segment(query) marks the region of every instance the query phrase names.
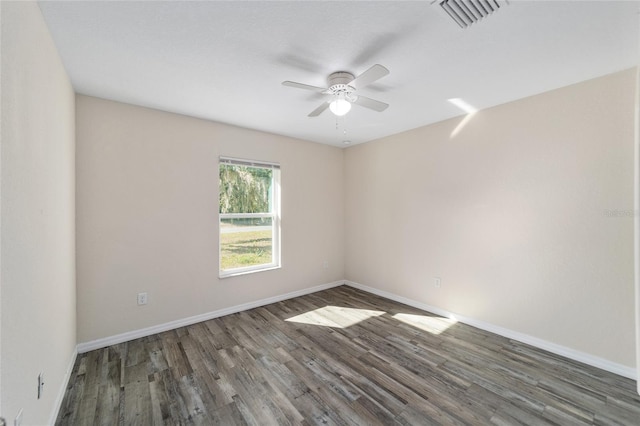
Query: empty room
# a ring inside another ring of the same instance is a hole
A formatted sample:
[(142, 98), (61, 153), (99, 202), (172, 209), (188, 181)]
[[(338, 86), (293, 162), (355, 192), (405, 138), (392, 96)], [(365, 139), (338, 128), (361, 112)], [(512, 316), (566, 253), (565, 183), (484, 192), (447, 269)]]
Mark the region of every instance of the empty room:
[(640, 1), (425, 0), (415, 1), (0, 1), (1, 104), (0, 197), (0, 416), (6, 425), (640, 425), (640, 275), (639, 118)]

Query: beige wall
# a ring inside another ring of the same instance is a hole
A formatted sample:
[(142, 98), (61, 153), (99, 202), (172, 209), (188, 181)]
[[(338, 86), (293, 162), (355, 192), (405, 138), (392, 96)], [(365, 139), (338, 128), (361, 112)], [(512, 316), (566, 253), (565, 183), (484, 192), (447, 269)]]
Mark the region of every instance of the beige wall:
[[(65, 386), (64, 377), (74, 353), (76, 343), (74, 221), (74, 93), (37, 5), (33, 2), (1, 2), (2, 56), (1, 80), (2, 92), (1, 171), (1, 257), (0, 280), (2, 289), (1, 316), (2, 414), (11, 425), (19, 409), (24, 408), (23, 425), (46, 424), (56, 409), (56, 399)], [(37, 399), (37, 375), (43, 371), (46, 384), (42, 400)]]
[[(337, 148), (85, 96), (76, 98), (77, 124), (77, 237), (78, 287), (78, 340), (82, 343), (193, 316), (343, 279), (343, 152)], [(282, 209), (282, 269), (223, 279), (218, 279), (218, 159), (219, 155), (277, 162), (281, 163)], [(137, 292), (148, 292), (149, 304), (141, 307), (136, 305)], [(329, 269), (322, 268), (324, 260), (329, 261)]]
[[(634, 71), (630, 70), (478, 112), (454, 135), (461, 117), (347, 149), (345, 155), (346, 279), (468, 317), (523, 333), (631, 367), (635, 365), (633, 255), (633, 191)], [(606, 211), (617, 210), (625, 217), (607, 217)], [(442, 277), (442, 288), (434, 288), (433, 277)]]

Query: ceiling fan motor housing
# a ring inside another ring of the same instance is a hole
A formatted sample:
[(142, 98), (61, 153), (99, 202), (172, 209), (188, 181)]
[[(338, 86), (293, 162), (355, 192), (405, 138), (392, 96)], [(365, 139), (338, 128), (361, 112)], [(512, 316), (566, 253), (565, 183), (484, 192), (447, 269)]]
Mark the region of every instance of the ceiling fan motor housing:
[(329, 88), (333, 93), (346, 92), (353, 91), (356, 89), (349, 85), (355, 78), (353, 74), (346, 72), (334, 72), (329, 76), (327, 80)]
[(329, 88), (327, 93), (342, 99), (344, 99), (350, 102), (354, 102), (357, 98), (354, 93), (356, 88), (350, 85), (349, 85), (355, 78), (353, 74), (346, 72), (334, 72), (329, 76), (327, 80)]

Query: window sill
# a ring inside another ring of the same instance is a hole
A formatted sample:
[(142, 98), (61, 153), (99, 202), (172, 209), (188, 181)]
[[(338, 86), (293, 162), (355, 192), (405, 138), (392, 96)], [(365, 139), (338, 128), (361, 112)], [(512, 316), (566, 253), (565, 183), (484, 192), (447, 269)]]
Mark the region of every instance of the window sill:
[(282, 267), (279, 265), (265, 265), (264, 267), (254, 268), (246, 268), (230, 270), (219, 273), (219, 278), (222, 279), (244, 275), (280, 269)]

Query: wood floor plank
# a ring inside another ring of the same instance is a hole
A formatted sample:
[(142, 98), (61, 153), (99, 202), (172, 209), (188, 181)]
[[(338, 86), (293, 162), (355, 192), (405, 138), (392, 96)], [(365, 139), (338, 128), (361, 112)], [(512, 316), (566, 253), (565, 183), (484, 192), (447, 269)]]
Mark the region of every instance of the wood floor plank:
[(151, 409), (152, 425), (167, 425), (171, 423), (171, 415), (170, 404), (161, 375), (155, 372), (151, 377), (149, 385)]
[(144, 380), (140, 380), (127, 383), (124, 388), (124, 396), (125, 412), (124, 422), (128, 425), (146, 425), (151, 424), (151, 416), (152, 412), (151, 407), (151, 398), (148, 381)]
[(580, 423), (558, 423), (527, 411), (510, 404), (506, 404), (505, 406), (498, 409), (491, 419), (491, 424), (503, 426), (531, 426), (529, 425), (552, 426), (577, 425)]
[(100, 382), (99, 379), (100, 375), (101, 359), (104, 351), (99, 350), (91, 352), (87, 357), (84, 374), (85, 379), (82, 397), (78, 402), (76, 417), (75, 421), (79, 424), (92, 424), (94, 420), (97, 404), (97, 400)]
[(635, 390), (635, 382), (540, 349), (437, 316), (430, 313), (348, 287), (342, 286), (149, 336), (78, 355), (55, 425), (454, 425), (640, 425), (640, 397)]
[(109, 349), (104, 349), (103, 354), (102, 373), (100, 379), (100, 383), (97, 398), (97, 404), (94, 419), (94, 424), (106, 426), (109, 425), (118, 425), (120, 392), (120, 359), (109, 360)]
[(86, 375), (86, 362), (88, 357), (78, 357), (74, 366), (66, 389), (65, 394), (56, 423), (63, 425), (70, 425), (77, 424), (76, 419), (78, 412), (78, 408), (79, 404), (82, 399)]

